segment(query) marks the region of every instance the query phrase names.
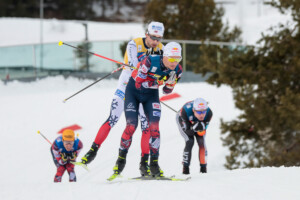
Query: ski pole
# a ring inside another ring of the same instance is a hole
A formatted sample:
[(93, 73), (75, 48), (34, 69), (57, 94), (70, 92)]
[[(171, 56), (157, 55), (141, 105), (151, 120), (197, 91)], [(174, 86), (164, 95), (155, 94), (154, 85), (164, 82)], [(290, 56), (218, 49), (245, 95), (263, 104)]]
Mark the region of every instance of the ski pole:
[(102, 80), (106, 78), (116, 72), (122, 69), (124, 67), (122, 66), (120, 67), (108, 74), (103, 77), (102, 77), (91, 84), (80, 90), (67, 98), (62, 102), (64, 103), (69, 99), (80, 93), (93, 85)]
[(90, 54), (93, 55), (109, 60), (118, 64), (123, 65), (110, 73), (101, 78), (97, 80), (91, 84), (80, 90), (69, 97), (65, 99), (64, 99), (63, 103), (64, 103), (69, 99), (80, 93), (93, 85), (102, 80), (106, 78), (116, 72), (122, 69), (124, 67), (122, 66), (127, 66), (131, 68), (136, 69), (136, 67), (128, 65), (124, 63), (108, 58), (104, 56), (102, 56), (98, 54), (91, 52), (85, 50), (74, 46), (61, 41), (57, 44), (59, 44), (59, 46), (65, 45), (71, 47), (75, 49), (77, 49)]
[(177, 111), (165, 103), (161, 101), (161, 103), (176, 113), (179, 112)]
[(76, 47), (72, 45), (65, 43), (61, 41), (59, 41), (58, 45), (60, 46), (65, 45), (71, 47), (75, 49), (77, 49), (90, 54), (93, 55), (94, 55), (101, 58), (114, 62), (121, 65), (127, 66), (131, 68), (136, 69), (136, 67), (132, 66), (129, 65), (115, 60), (101, 55), (91, 52), (81, 48)]
[(53, 144), (39, 131), (36, 132), (43, 137), (51, 146)]

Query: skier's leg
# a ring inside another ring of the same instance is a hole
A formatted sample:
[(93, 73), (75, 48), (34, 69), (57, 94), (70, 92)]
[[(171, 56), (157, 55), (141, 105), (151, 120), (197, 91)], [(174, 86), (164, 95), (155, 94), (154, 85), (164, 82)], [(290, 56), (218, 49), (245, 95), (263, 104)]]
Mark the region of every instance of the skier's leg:
[(126, 127), (122, 135), (120, 144), (119, 153), (118, 159), (117, 159), (115, 167), (113, 169), (115, 174), (120, 174), (124, 168), (126, 163), (126, 159), (127, 153), (131, 145), (132, 140), (132, 136), (134, 133), (138, 124), (138, 118), (139, 100), (136, 98), (135, 93), (136, 91), (135, 86), (136, 85), (128, 83), (125, 94), (125, 102), (124, 106), (126, 121)]
[(185, 141), (185, 146), (183, 154), (183, 163), (182, 161), (183, 167), (183, 174), (189, 174), (189, 168), (192, 154), (192, 150), (194, 143), (194, 136), (189, 136), (185, 131), (185, 126), (182, 122), (181, 117), (180, 119), (179, 114), (176, 115), (176, 120), (178, 127), (179, 131), (183, 137)]
[(140, 104), (139, 110), (139, 114), (141, 125), (142, 132), (141, 143), (141, 156), (140, 167), (139, 167), (141, 175), (143, 176), (150, 175), (150, 169), (148, 163), (149, 154), (150, 148), (150, 132), (148, 122), (148, 120), (144, 112), (144, 110), (142, 104)]
[(110, 114), (108, 118), (105, 123), (101, 126), (98, 132), (94, 142), (100, 146), (104, 141), (108, 135), (111, 129), (118, 121), (124, 109), (124, 99), (115, 96), (112, 101), (111, 105)]
[(64, 165), (59, 165), (61, 166), (57, 167), (57, 171), (56, 174), (54, 178), (54, 182), (61, 182), (62, 178), (63, 175), (66, 169)]
[(93, 144), (92, 145), (90, 149), (82, 159), (82, 163), (89, 164), (95, 158), (98, 150), (107, 137), (111, 129), (118, 121), (124, 109), (124, 97), (123, 99), (115, 95), (112, 101), (111, 105), (110, 114), (108, 118), (102, 126), (100, 127)]
[(203, 173), (207, 173), (207, 148), (205, 142), (205, 136), (207, 135), (202, 136), (196, 135), (197, 142), (199, 147), (199, 154), (200, 168), (200, 172)]
[(60, 165), (56, 159), (52, 151), (52, 147), (50, 147), (50, 151), (55, 165), (57, 167), (57, 171), (54, 178), (54, 182), (61, 182), (62, 178), (63, 175), (66, 169), (64, 165)]
[(150, 136), (151, 137), (150, 142), (150, 156), (151, 154), (150, 163), (150, 170), (152, 175), (157, 176), (163, 176), (163, 172), (160, 168), (158, 164), (159, 153), (160, 143), (160, 139), (159, 122), (161, 114), (161, 108), (159, 99), (158, 92), (156, 89), (151, 95), (148, 95), (147, 99), (143, 104), (144, 109), (145, 113), (149, 120)]
[(145, 154), (149, 154), (150, 149), (149, 145), (150, 133), (149, 127), (148, 120), (144, 112), (144, 110), (142, 104), (140, 104), (139, 111), (139, 116), (141, 124), (142, 134), (141, 142), (141, 146), (142, 158)]
[(76, 182), (76, 175), (74, 169), (74, 164), (69, 163), (65, 165), (66, 167), (66, 169), (69, 175), (69, 182)]

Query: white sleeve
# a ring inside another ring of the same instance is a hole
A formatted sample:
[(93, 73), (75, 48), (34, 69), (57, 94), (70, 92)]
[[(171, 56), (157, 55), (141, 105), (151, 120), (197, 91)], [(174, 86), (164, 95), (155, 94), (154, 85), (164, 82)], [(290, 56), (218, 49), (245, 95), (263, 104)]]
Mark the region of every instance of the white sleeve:
[(126, 50), (127, 51), (128, 61), (129, 65), (136, 67), (138, 63), (137, 52), (137, 48), (136, 44), (132, 39), (128, 44)]
[(118, 80), (118, 85), (117, 90), (121, 90), (124, 94), (125, 92), (125, 90), (131, 76), (132, 71), (131, 70), (130, 68), (126, 67), (122, 70), (122, 71)]

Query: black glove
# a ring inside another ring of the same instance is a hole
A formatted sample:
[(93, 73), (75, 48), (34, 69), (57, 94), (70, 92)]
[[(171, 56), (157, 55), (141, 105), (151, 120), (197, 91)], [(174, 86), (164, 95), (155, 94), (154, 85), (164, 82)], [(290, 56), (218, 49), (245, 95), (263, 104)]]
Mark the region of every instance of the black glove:
[(207, 173), (207, 164), (200, 164), (200, 173)]
[(68, 162), (69, 161), (75, 161), (75, 160), (77, 157), (77, 155), (75, 151), (73, 152), (65, 154), (67, 155)]
[(196, 132), (200, 132), (204, 130), (205, 130), (205, 123), (203, 122), (199, 122), (195, 123), (192, 127), (192, 130)]
[(76, 152), (72, 152), (70, 156), (68, 157), (70, 161), (75, 161), (77, 157), (77, 153)]
[(153, 55), (154, 53), (154, 52), (153, 48), (149, 48), (148, 50), (147, 48), (146, 56)]
[(153, 48), (149, 48), (148, 50), (147, 48), (146, 56), (153, 55), (163, 55), (163, 50), (158, 50), (156, 51), (155, 52)]
[(158, 51), (154, 51), (153, 54), (158, 55), (163, 55), (163, 50), (156, 50)]

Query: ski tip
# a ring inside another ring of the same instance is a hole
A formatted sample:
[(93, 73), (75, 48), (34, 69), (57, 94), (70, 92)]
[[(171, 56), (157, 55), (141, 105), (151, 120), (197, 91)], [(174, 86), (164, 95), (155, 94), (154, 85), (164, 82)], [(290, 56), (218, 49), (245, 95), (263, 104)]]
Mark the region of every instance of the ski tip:
[(63, 45), (63, 42), (61, 41), (59, 41), (58, 45), (61, 46)]

